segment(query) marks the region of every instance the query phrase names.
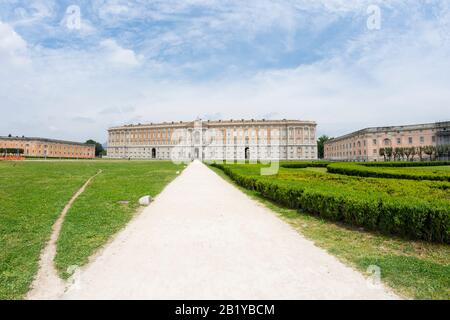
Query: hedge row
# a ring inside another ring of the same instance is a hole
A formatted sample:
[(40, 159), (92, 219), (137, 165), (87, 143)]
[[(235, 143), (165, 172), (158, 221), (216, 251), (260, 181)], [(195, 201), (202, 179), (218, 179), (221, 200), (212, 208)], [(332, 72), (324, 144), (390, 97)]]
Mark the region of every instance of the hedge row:
[[(397, 170), (383, 170), (383, 167), (369, 167), (365, 165), (356, 164), (352, 163), (337, 163), (328, 165), (327, 170), (331, 173), (341, 174), (353, 176), (367, 177), (384, 178), (408, 179), (413, 180), (422, 180), (445, 181), (450, 181), (450, 174), (447, 175), (443, 174), (436, 174), (429, 171), (419, 171), (421, 170), (413, 171), (405, 171), (405, 169), (400, 168)], [(392, 168), (396, 168), (392, 166)]]
[(298, 168), (317, 167), (327, 167), (330, 162), (322, 161), (305, 161), (301, 162), (282, 162), (280, 165), (280, 167), (287, 168), (293, 168), (291, 169)]
[(399, 161), (397, 162), (374, 162), (360, 163), (363, 165), (369, 167), (411, 167), (430, 166), (443, 166), (450, 165), (450, 161), (430, 161), (412, 162), (414, 161), (404, 162)]
[(450, 243), (450, 216), (448, 207), (425, 202), (412, 203), (401, 199), (392, 199), (374, 198), (328, 192), (300, 186), (290, 183), (281, 183), (275, 178), (249, 176), (235, 172), (230, 166), (215, 164), (214, 166), (222, 170), (239, 185), (248, 189), (257, 191), (265, 197), (290, 208), (318, 215), (326, 219), (343, 222), (355, 226), (361, 226), (369, 230), (377, 230), (385, 234), (393, 234), (416, 239), (439, 242)]

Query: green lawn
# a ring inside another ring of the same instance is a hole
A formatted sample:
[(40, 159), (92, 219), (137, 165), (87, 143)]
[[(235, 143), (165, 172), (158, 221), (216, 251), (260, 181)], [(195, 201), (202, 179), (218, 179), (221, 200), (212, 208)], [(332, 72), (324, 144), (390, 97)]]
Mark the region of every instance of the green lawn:
[[(77, 200), (69, 211), (64, 222), (57, 245), (56, 266), (64, 279), (71, 275), (67, 271), (69, 266), (80, 266), (86, 263), (91, 255), (99, 248), (107, 242), (111, 235), (116, 233), (130, 220), (138, 207), (138, 200), (141, 196), (149, 194), (153, 197), (159, 193), (164, 187), (169, 182), (176, 176), (176, 171), (182, 168), (169, 162), (161, 162), (155, 163), (143, 162), (119, 163), (110, 162), (101, 166), (104, 172), (95, 179), (89, 187)], [(129, 204), (120, 204), (119, 201), (129, 201)]]
[[(365, 273), (369, 265), (378, 265), (381, 269), (382, 281), (403, 297), (421, 299), (450, 299), (450, 245), (442, 244), (420, 241), (414, 241), (367, 231), (362, 228), (353, 227), (336, 222), (326, 220), (316, 215), (311, 215), (298, 210), (288, 208), (269, 200), (256, 191), (238, 187), (244, 192), (277, 213), (300, 233), (310, 239), (345, 263)], [(228, 181), (234, 183), (223, 171), (217, 168), (211, 167), (214, 171)], [(304, 175), (305, 181), (312, 179), (311, 172)], [(410, 183), (415, 181), (406, 181)]]
[[(147, 194), (156, 195), (176, 174), (182, 168), (167, 162), (95, 161), (25, 161), (23, 162), (0, 162), (0, 299), (20, 299), (26, 294), (37, 271), (39, 255), (50, 235), (52, 226), (62, 209), (72, 196), (88, 178), (102, 169), (103, 173), (95, 178), (92, 185), (87, 188), (85, 196), (81, 196), (75, 203), (75, 207), (67, 214), (68, 221), (63, 226), (63, 240), (58, 243), (58, 259), (60, 268), (66, 264), (81, 264), (88, 256), (131, 218), (137, 206), (135, 202), (141, 196)], [(117, 206), (117, 200), (130, 200), (130, 206)], [(72, 228), (80, 228), (80, 233), (75, 235)], [(96, 194), (89, 190), (92, 186)], [(61, 247), (68, 252), (61, 252)]]

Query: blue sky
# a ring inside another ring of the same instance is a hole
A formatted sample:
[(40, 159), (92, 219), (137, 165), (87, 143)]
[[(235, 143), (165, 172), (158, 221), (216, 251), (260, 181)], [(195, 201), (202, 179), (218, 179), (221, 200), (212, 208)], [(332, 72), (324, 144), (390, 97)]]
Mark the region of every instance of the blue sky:
[[(106, 141), (106, 128), (115, 125), (201, 118), (292, 118), (318, 121), (319, 133), (334, 136), (369, 126), (450, 120), (450, 1), (418, 1), (294, 0), (290, 1), (186, 0), (143, 1), (107, 0), (79, 1), (27, 0), (0, 0), (0, 111), (5, 121), (0, 121), (0, 135), (13, 134), (79, 140), (90, 138)], [(380, 29), (369, 29), (367, 23), (373, 13), (368, 8), (374, 5), (380, 9)], [(81, 25), (69, 29), (68, 24), (74, 16), (66, 12), (70, 6), (79, 7)]]

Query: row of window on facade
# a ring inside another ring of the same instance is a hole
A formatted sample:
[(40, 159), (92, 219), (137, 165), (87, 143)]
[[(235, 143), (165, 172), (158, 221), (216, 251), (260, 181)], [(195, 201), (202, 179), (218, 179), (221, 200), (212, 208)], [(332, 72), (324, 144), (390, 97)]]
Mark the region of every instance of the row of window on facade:
[[(43, 149), (48, 149), (53, 150), (51, 149), (60, 150), (80, 150), (85, 148), (86, 147), (78, 146), (73, 146), (53, 145), (43, 145), (39, 144), (34, 146), (34, 149), (40, 150)], [(14, 146), (16, 146), (20, 148), (26, 148), (30, 147), (30, 144), (14, 144)], [(5, 147), (7, 147), (12, 144), (4, 143), (0, 146)]]
[(40, 150), (37, 151), (33, 150), (30, 151), (29, 149), (25, 149), (25, 154), (32, 154), (51, 155), (55, 155), (59, 156), (59, 155), (78, 156), (89, 156), (92, 154), (89, 152), (56, 152), (44, 150), (43, 152)]
[[(161, 158), (168, 159), (172, 156), (170, 152), (159, 152), (155, 154), (146, 153), (138, 152), (132, 152), (130, 153), (118, 153), (114, 156), (119, 156), (135, 158)], [(236, 158), (240, 155), (243, 157), (246, 153), (228, 152), (223, 153), (219, 152), (211, 152), (206, 154), (207, 157), (214, 158), (216, 157), (221, 158), (225, 155), (230, 157), (234, 154), (234, 158)], [(272, 153), (268, 151), (267, 152), (258, 154), (250, 153), (252, 156), (252, 158), (259, 157), (257, 158), (270, 157), (279, 157), (279, 153), (274, 152)], [(180, 152), (176, 155), (181, 158), (184, 157), (191, 157), (191, 153), (186, 153)], [(314, 159), (316, 155), (312, 154), (306, 153), (300, 156), (302, 157)], [(289, 157), (293, 158), (296, 156), (292, 152)]]
[[(334, 146), (332, 147), (332, 151), (333, 150), (352, 149), (352, 145), (354, 149), (356, 147), (360, 148), (361, 146), (361, 141), (350, 143)], [(391, 139), (384, 139), (383, 142), (384, 146), (391, 146), (392, 144)], [(425, 139), (424, 135), (419, 137), (419, 141), (422, 145), (423, 144), (425, 143)], [(408, 144), (414, 144), (414, 140), (413, 137), (408, 137)], [(399, 145), (403, 144), (402, 143), (402, 139), (400, 138), (396, 138), (396, 143)], [(373, 145), (377, 145), (378, 141), (377, 139), (373, 139), (372, 142)], [(432, 143), (436, 143), (436, 137), (432, 135)], [(366, 142), (367, 141), (363, 140), (363, 146), (366, 147)]]
[[(391, 140), (389, 139), (384, 139), (384, 145), (386, 146), (390, 146), (391, 144)], [(425, 143), (425, 138), (424, 136), (420, 136), (419, 138), (419, 142), (422, 144)], [(414, 144), (414, 140), (413, 137), (408, 137), (408, 144)], [(400, 145), (401, 143), (402, 145), (402, 138), (398, 137), (396, 139), (396, 143)], [(434, 136), (432, 136), (432, 143), (435, 143), (436, 141), (436, 137)], [(377, 144), (377, 140), (375, 139), (373, 139), (373, 144), (375, 145)]]
[[(189, 145), (194, 144), (190, 141), (154, 141), (150, 140), (148, 141), (135, 141), (131, 142), (123, 141), (119, 141), (111, 143), (111, 145), (117, 145), (117, 143), (121, 143), (133, 145), (151, 144), (152, 145)], [(285, 141), (275, 140), (274, 139), (270, 140), (263, 139), (258, 141), (254, 139), (238, 140), (236, 138), (232, 140), (226, 140), (223, 144), (233, 144), (237, 145), (242, 144), (267, 144), (267, 145), (271, 144), (273, 145), (286, 143)], [(288, 141), (288, 143), (294, 144), (306, 143), (308, 144), (315, 143), (314, 138), (309, 140), (298, 141), (296, 142), (292, 141)], [(206, 143), (202, 143), (202, 145), (207, 144), (214, 145), (218, 145), (222, 144), (222, 141), (218, 141), (214, 139), (212, 139)], [(201, 144), (197, 142), (196, 144)]]
[(16, 147), (24, 149), (24, 154), (27, 155), (34, 155), (32, 154), (41, 155), (53, 155), (57, 156), (61, 155), (74, 156), (89, 156), (92, 154), (89, 152), (82, 152), (82, 150), (72, 149), (68, 147), (64, 147), (64, 152), (60, 150), (56, 150), (52, 151), (52, 147), (48, 148), (45, 145), (44, 148), (38, 147), (31, 149), (29, 149), (29, 144), (25, 145), (21, 144), (23, 145), (19, 145)]
[[(131, 132), (113, 133), (111, 135), (111, 142), (124, 142), (124, 140), (149, 139), (160, 139), (165, 138), (166, 141), (170, 140), (169, 137), (174, 133), (175, 140), (181, 136), (186, 139), (190, 140), (192, 135), (192, 129), (187, 131), (182, 129), (176, 129), (172, 130), (170, 129), (158, 129), (143, 131), (136, 133)], [(233, 130), (227, 129), (226, 134), (228, 136), (237, 136), (268, 137), (268, 131), (263, 129), (259, 130), (257, 135), (255, 130), (250, 129), (240, 130)], [(206, 132), (211, 137), (217, 137), (215, 136), (223, 137), (223, 130), (218, 129), (218, 130), (213, 129)], [(308, 139), (314, 135), (314, 130), (309, 130), (306, 127), (304, 130), (306, 138)], [(289, 137), (293, 137), (295, 131), (291, 128), (289, 131)], [(303, 129), (296, 128), (297, 136), (300, 136)], [(285, 130), (280, 130), (282, 138), (286, 136)]]
[[(117, 147), (113, 149), (113, 151), (118, 152), (149, 152), (153, 150), (154, 149), (158, 151), (157, 149), (153, 148), (143, 148), (138, 150), (125, 150), (125, 149)], [(314, 147), (316, 146), (306, 146), (302, 147), (289, 147), (289, 149), (292, 153), (295, 150), (299, 151), (297, 152), (302, 152), (303, 149), (306, 152), (310, 152), (308, 151), (314, 152), (316, 148)], [(286, 148), (277, 146), (276, 147), (272, 147), (272, 148), (276, 150), (281, 148), (283, 150)], [(224, 147), (224, 150), (230, 150), (230, 148), (228, 147)], [(266, 146), (267, 150), (271, 150), (270, 146)], [(257, 149), (263, 150), (261, 147)], [(236, 147), (231, 147), (236, 150)]]
[[(136, 150), (126, 151), (116, 148), (114, 154), (118, 155), (127, 156), (134, 158), (144, 157), (149, 158), (169, 158), (171, 154), (170, 152), (158, 151), (154, 148), (145, 150), (146, 149), (137, 151)], [(216, 150), (206, 151), (206, 156), (213, 157), (222, 157), (224, 154), (229, 156), (234, 155), (235, 159), (239, 155), (245, 155), (245, 152), (238, 152), (235, 148), (231, 151), (228, 149), (217, 151)], [(271, 150), (270, 148), (265, 150), (259, 151), (254, 151), (249, 150), (250, 154), (257, 157), (269, 157), (273, 156), (278, 157), (279, 155), (279, 150), (277, 149)], [(303, 151), (302, 148), (296, 148), (297, 156), (301, 156), (307, 158), (315, 158), (315, 151), (314, 147), (304, 149)], [(180, 151), (176, 154), (180, 157), (191, 156), (191, 153), (187, 151)], [(295, 155), (294, 148), (290, 148), (290, 156), (292, 159)]]

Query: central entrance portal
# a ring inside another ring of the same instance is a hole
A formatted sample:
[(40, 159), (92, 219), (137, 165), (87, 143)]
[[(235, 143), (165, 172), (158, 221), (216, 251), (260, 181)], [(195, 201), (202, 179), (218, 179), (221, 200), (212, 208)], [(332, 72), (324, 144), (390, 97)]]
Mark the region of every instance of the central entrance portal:
[(199, 159), (200, 157), (199, 148), (195, 148), (194, 155), (195, 155), (195, 159)]
[(153, 147), (151, 152), (152, 154), (152, 159), (155, 159), (156, 157), (156, 149), (154, 148)]
[(249, 160), (250, 158), (250, 149), (251, 148), (247, 147), (245, 149), (245, 160)]

